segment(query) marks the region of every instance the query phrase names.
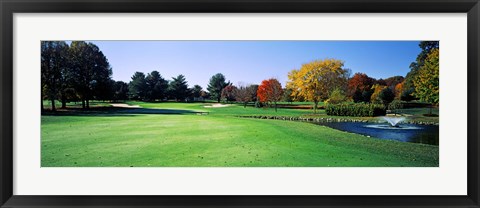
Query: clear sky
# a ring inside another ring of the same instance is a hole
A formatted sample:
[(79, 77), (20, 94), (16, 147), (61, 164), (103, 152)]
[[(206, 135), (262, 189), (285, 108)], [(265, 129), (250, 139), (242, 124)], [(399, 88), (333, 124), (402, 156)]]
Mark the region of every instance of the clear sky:
[(302, 64), (316, 59), (333, 58), (345, 61), (345, 68), (351, 69), (352, 75), (357, 72), (362, 72), (374, 78), (386, 78), (397, 75), (405, 76), (409, 71), (409, 66), (420, 52), (419, 41), (88, 41), (97, 45), (106, 56), (113, 68), (113, 80), (129, 82), (135, 71), (148, 73), (156, 69), (166, 80), (171, 80), (171, 77), (181, 74), (185, 75), (190, 87), (197, 84), (205, 89), (211, 76), (217, 73), (222, 73), (235, 85), (241, 82), (245, 84), (259, 84), (262, 80), (270, 78), (277, 78), (284, 86), (287, 80), (287, 73), (293, 69), (299, 69)]

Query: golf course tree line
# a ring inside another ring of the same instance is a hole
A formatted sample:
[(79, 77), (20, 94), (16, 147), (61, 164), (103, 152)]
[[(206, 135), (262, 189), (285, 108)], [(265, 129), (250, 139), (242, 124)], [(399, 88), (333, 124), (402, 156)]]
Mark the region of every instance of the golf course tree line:
[(290, 91), (291, 98), (295, 101), (300, 101), (305, 100), (314, 102), (314, 110), (316, 110), (318, 101), (322, 101), (327, 103), (327, 114), (333, 115), (354, 116), (369, 116), (381, 114), (382, 108), (394, 111), (403, 107), (404, 104), (414, 104), (425, 103), (429, 104), (430, 110), (429, 115), (432, 115), (431, 107), (439, 105), (439, 41), (422, 41), (419, 45), (421, 51), (414, 62), (410, 66), (410, 71), (405, 77), (401, 76), (395, 76), (385, 79), (377, 79), (370, 77), (364, 73), (356, 73), (350, 77), (349, 70), (343, 68), (344, 62), (340, 60), (331, 59), (319, 60), (304, 64), (299, 70), (293, 70), (289, 73), (286, 91)]
[(318, 111), (320, 102), (324, 102), (328, 107), (327, 113), (334, 115), (376, 115), (387, 109), (394, 110), (416, 103), (427, 103), (431, 107), (439, 104), (439, 41), (424, 41), (419, 44), (421, 50), (416, 59), (410, 66), (410, 72), (405, 76), (395, 76), (384, 79), (376, 79), (360, 72), (351, 75), (351, 70), (344, 67), (344, 61), (332, 58), (316, 60), (302, 64), (300, 68), (291, 70), (288, 74), (288, 80), (284, 88), (276, 78), (268, 78), (258, 84), (247, 84), (241, 83), (234, 85), (221, 73), (214, 74), (209, 80), (206, 92), (199, 84), (189, 88), (186, 76), (181, 74), (168, 80), (163, 77), (157, 70), (149, 73), (137, 72), (133, 74), (129, 83), (112, 80), (112, 69), (107, 59), (100, 49), (94, 44), (81, 41), (72, 41), (69, 45), (62, 41), (41, 41), (42, 101), (42, 110), (44, 100), (51, 100), (51, 110), (56, 110), (55, 101), (60, 101), (62, 108), (66, 108), (66, 102), (82, 102), (82, 108), (89, 108), (89, 101), (94, 100), (114, 101), (127, 100), (135, 100), (151, 102), (173, 100), (179, 102), (189, 102), (211, 100), (218, 102), (233, 103), (241, 103), (245, 108), (252, 102), (254, 107), (274, 107), (277, 112), (278, 102), (312, 102), (314, 114)]
[[(423, 105), (427, 104), (430, 108), (429, 116), (433, 114), (430, 110), (439, 103), (439, 41), (423, 41), (418, 45), (422, 49), (415, 62), (411, 63), (409, 72), (406, 77), (400, 76), (395, 76), (384, 79), (376, 79), (364, 73), (356, 73), (351, 77), (351, 70), (344, 67), (344, 61), (336, 59), (315, 60), (304, 64), (298, 69), (294, 69), (288, 73), (288, 80), (285, 88), (274, 78), (263, 80), (259, 86), (255, 85), (244, 87), (235, 87), (230, 83), (225, 82), (225, 77), (220, 74), (213, 76), (209, 86), (209, 92), (216, 85), (216, 92), (222, 92), (214, 95), (220, 101), (230, 102), (235, 101), (243, 103), (245, 108), (248, 102), (255, 102), (255, 107), (267, 106), (274, 106), (277, 112), (277, 102), (308, 101), (313, 103), (313, 109), (316, 114), (320, 101), (327, 104), (327, 114), (346, 116), (373, 116), (384, 115), (387, 109), (394, 112), (406, 105)], [(248, 88), (257, 87), (256, 95), (250, 91), (253, 96), (246, 96)], [(222, 80), (216, 82), (212, 80)], [(223, 90), (219, 89), (224, 86)]]
[(82, 108), (90, 108), (90, 100), (117, 101), (133, 100), (152, 101), (172, 99), (179, 101), (202, 100), (208, 95), (198, 84), (189, 89), (185, 75), (179, 75), (171, 80), (165, 80), (158, 71), (153, 71), (146, 75), (142, 72), (135, 72), (131, 78), (132, 80), (128, 83), (121, 81), (116, 81), (112, 79), (112, 69), (106, 57), (102, 52), (95, 44), (82, 41), (72, 41), (70, 45), (63, 41), (41, 41), (41, 106), (44, 111), (44, 100), (49, 100), (51, 105), (50, 110), (55, 111), (57, 107), (55, 101), (61, 101), (61, 108), (66, 108), (68, 102), (82, 102)]
[(82, 108), (89, 108), (89, 100), (106, 100), (112, 99), (111, 89), (113, 86), (121, 88), (111, 79), (112, 70), (108, 61), (105, 56), (96, 45), (82, 41), (72, 41), (70, 45), (63, 41), (41, 41), (41, 85), (42, 107), (43, 110), (43, 99), (51, 100), (51, 109), (56, 110), (55, 100), (61, 101), (62, 108), (66, 108), (66, 103), (70, 101), (82, 101)]

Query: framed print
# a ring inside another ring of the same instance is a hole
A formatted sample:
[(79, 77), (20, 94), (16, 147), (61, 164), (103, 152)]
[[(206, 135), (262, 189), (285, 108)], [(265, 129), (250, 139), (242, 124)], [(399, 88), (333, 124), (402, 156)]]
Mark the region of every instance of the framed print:
[(104, 207), (173, 207), (348, 207), (377, 206), (420, 207), (424, 206), (479, 207), (478, 176), (478, 115), (479, 5), (477, 0), (458, 1), (444, 0), (400, 2), (396, 1), (283, 1), (279, 0), (243, 1), (73, 1), (1, 1), (2, 20), (1, 47), (1, 155), (1, 207)]

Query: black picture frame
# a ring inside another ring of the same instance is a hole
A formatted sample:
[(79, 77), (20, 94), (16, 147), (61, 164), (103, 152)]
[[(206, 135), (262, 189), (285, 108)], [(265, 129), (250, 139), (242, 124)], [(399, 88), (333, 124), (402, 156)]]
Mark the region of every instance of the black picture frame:
[[(381, 207), (480, 207), (479, 196), (479, 122), (479, 66), (480, 54), (479, 35), (480, 5), (478, 0), (339, 0), (335, 1), (329, 0), (139, 0), (86, 0), (82, 1), (54, 0), (0, 0), (1, 21), (0, 48), (1, 77), (0, 86), (0, 112), (1, 122), (0, 133), (1, 137), (0, 148), (0, 207), (188, 207), (370, 207), (374, 206)], [(315, 13), (319, 12), (338, 13), (467, 13), (468, 23), (468, 185), (468, 194), (464, 196), (351, 196), (168, 196), (35, 196), (13, 195), (13, 114), (14, 105), (13, 101), (13, 13), (156, 13), (158, 12), (173, 13), (195, 13), (199, 12), (226, 13)]]

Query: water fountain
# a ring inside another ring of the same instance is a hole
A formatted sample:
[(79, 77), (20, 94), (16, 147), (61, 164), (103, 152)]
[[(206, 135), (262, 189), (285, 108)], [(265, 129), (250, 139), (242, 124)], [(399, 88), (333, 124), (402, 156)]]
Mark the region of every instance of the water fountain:
[(399, 123), (405, 120), (405, 118), (403, 117), (389, 117), (385, 116), (381, 118), (383, 119), (389, 123), (391, 127), (399, 127)]
[(383, 129), (387, 129), (396, 130), (394, 129), (401, 130), (406, 130), (421, 129), (421, 127), (409, 125), (399, 125), (407, 118), (403, 117), (395, 117), (385, 116), (381, 118), (388, 123), (386, 124), (374, 124), (366, 125), (364, 126), (370, 128)]
[(400, 141), (420, 143), (438, 145), (439, 130), (438, 126), (432, 125), (420, 125), (407, 122), (408, 117), (394, 116), (387, 116), (383, 117), (378, 117), (378, 122), (340, 122), (318, 122), (316, 124), (333, 128), (339, 130), (358, 134), (376, 138)]

